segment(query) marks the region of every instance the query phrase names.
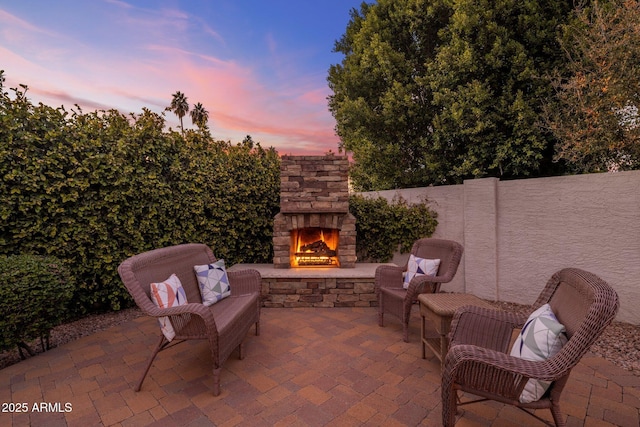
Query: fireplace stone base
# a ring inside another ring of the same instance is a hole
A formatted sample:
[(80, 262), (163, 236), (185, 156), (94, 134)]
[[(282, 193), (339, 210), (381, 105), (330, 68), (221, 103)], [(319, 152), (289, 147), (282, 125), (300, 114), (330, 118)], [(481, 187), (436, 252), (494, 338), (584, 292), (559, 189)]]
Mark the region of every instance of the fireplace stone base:
[(274, 264), (237, 264), (231, 267), (229, 271), (251, 268), (259, 271), (262, 277), (262, 306), (267, 307), (373, 307), (377, 306), (377, 296), (375, 292), (375, 271), (378, 266), (384, 264), (368, 263), (356, 263), (353, 268), (341, 269), (321, 267), (306, 267), (282, 269), (275, 268)]

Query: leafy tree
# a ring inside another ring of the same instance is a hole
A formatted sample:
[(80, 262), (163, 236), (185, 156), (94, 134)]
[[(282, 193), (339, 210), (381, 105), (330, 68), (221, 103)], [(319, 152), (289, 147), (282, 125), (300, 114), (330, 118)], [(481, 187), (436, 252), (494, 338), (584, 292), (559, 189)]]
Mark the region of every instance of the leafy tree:
[(468, 177), (493, 176), (513, 177), (545, 172), (546, 162), (551, 163), (553, 138), (537, 126), (537, 117), (542, 108), (541, 96), (549, 92), (549, 84), (539, 77), (558, 63), (560, 57), (554, 30), (569, 12), (567, 1), (551, 0), (547, 2), (504, 0), (498, 2), (462, 0), (381, 0), (374, 4), (362, 4), (359, 10), (353, 10), (345, 34), (335, 43), (334, 51), (344, 54), (343, 63), (330, 67), (328, 81), (333, 93), (329, 98), (329, 107), (337, 122), (336, 130), (341, 139), (341, 149), (352, 152), (355, 164), (351, 176), (355, 187), (362, 190), (384, 189), (459, 182)]
[(207, 129), (207, 124), (209, 117), (209, 113), (200, 102), (199, 102), (194, 105), (194, 109), (190, 111), (191, 120), (192, 118), (192, 123), (196, 125), (199, 129), (203, 130), (203, 131)]
[(189, 111), (189, 106), (187, 98), (182, 92), (178, 91), (172, 95), (173, 97), (170, 106), (166, 108), (166, 111), (171, 111), (175, 113), (179, 117), (180, 121), (180, 125), (183, 135), (184, 133), (183, 118)]
[(336, 131), (341, 140), (339, 148), (352, 152), (355, 163), (350, 175), (356, 189), (367, 190), (418, 186), (435, 179), (428, 157), (428, 151), (433, 142), (431, 123), (435, 114), (432, 91), (425, 77), (428, 63), (434, 59), (439, 41), (438, 32), (447, 25), (451, 11), (444, 0), (380, 0), (376, 5), (362, 3), (359, 10), (351, 9), (351, 18), (344, 35), (335, 44), (334, 51), (344, 54), (343, 63), (331, 66), (328, 77), (329, 85), (333, 92), (329, 99), (329, 107), (337, 122)]
[(487, 176), (518, 177), (550, 173), (554, 136), (538, 127), (544, 99), (551, 93), (550, 85), (541, 77), (558, 64), (562, 58), (557, 41), (556, 27), (565, 20), (569, 12), (568, 2), (561, 0), (540, 1), (534, 0), (458, 0), (453, 3), (453, 13), (447, 27), (441, 32), (442, 44), (429, 68), (428, 79), (434, 95), (434, 105), (438, 111), (433, 121), (434, 143), (430, 150), (440, 169), (441, 181), (458, 182), (465, 178)]
[(619, 0), (601, 1), (595, 0), (588, 7), (576, 7), (572, 21), (563, 26), (562, 46), (566, 54), (568, 74), (564, 76), (561, 70), (551, 76), (557, 102), (549, 104), (545, 112), (546, 125), (558, 136), (556, 158), (566, 162), (575, 172), (595, 172), (613, 170), (636, 169), (640, 167), (640, 118), (638, 114), (640, 105), (640, 3), (636, 0)]

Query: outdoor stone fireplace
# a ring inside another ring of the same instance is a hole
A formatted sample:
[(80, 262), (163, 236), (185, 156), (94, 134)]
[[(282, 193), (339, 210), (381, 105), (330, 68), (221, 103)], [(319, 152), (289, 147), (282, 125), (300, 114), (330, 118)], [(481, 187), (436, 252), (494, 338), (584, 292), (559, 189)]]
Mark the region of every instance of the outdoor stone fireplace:
[(322, 156), (282, 156), (281, 164), (280, 212), (275, 216), (273, 237), (274, 259), (272, 264), (235, 264), (230, 270), (249, 268), (257, 270), (262, 278), (262, 304), (266, 307), (371, 307), (377, 306), (377, 295), (375, 291), (375, 271), (380, 264), (370, 263), (356, 263), (356, 219), (349, 213), (348, 160), (345, 156), (326, 155)]
[(274, 230), (273, 239), (275, 268), (308, 267), (327, 267), (354, 268), (356, 260), (356, 224), (355, 217), (349, 213), (348, 160), (345, 156), (326, 155), (324, 156), (282, 156), (281, 164), (280, 212), (274, 217)]

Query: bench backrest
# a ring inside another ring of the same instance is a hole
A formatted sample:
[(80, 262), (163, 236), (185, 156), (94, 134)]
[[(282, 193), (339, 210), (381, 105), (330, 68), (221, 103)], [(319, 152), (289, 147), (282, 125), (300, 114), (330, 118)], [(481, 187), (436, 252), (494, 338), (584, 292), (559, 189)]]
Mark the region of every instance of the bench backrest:
[(193, 265), (200, 265), (214, 262), (216, 259), (209, 247), (203, 244), (182, 244), (153, 250), (132, 256), (121, 263), (118, 269), (119, 274), (128, 290), (140, 308), (144, 311), (153, 306), (149, 295), (151, 283), (164, 281), (172, 274), (176, 274), (180, 280), (185, 290), (188, 302), (194, 302), (201, 303), (202, 301), (196, 277), (193, 269)]

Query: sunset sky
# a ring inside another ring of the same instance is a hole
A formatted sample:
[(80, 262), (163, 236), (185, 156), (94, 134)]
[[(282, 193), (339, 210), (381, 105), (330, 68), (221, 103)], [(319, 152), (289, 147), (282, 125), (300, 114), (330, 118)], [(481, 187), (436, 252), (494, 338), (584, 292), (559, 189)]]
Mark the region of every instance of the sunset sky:
[[(330, 150), (337, 152), (338, 139), (334, 131), (335, 121), (328, 110), (326, 97), (330, 94), (326, 79), (330, 65), (339, 63), (343, 56), (332, 52), (334, 43), (345, 32), (351, 8), (359, 8), (361, 0), (127, 0), (0, 0), (0, 68), (5, 71), (7, 89), (23, 83), (29, 86), (28, 97), (35, 103), (42, 102), (53, 107), (64, 105), (68, 110), (78, 103), (85, 112), (113, 108), (125, 113), (141, 113), (143, 106), (161, 114), (170, 103), (174, 92), (181, 91), (187, 96), (191, 108), (200, 101), (210, 113), (209, 125), (215, 138), (237, 143), (249, 134), (264, 147), (274, 146), (281, 154), (322, 154)], [(177, 129), (180, 123), (174, 113), (166, 113), (167, 125)], [(185, 117), (185, 128), (193, 127), (190, 117)]]

